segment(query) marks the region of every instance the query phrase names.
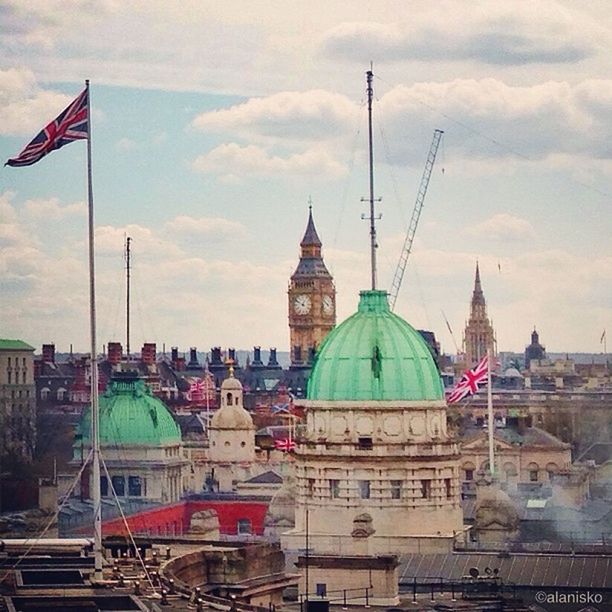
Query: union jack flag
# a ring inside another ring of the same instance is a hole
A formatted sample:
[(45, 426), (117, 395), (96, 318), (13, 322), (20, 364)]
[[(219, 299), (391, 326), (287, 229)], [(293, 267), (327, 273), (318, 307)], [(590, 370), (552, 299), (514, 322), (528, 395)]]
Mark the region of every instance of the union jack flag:
[(190, 383), (190, 387), (188, 393), (188, 400), (192, 402), (199, 402), (203, 401), (204, 397), (204, 390), (205, 384), (203, 380), (197, 378), (193, 378)]
[(488, 379), (489, 365), (489, 358), (486, 354), (473, 369), (466, 371), (460, 380), (451, 391), (447, 398), (447, 404), (455, 403), (470, 395), (477, 393), (480, 385), (486, 384)]
[(294, 450), (296, 445), (294, 441), (290, 438), (279, 439), (275, 440), (275, 449), (280, 450), (284, 452), (288, 452)]
[(5, 165), (17, 167), (32, 165), (49, 153), (73, 141), (88, 138), (88, 89), (86, 88), (57, 118), (50, 123), (15, 157), (8, 160)]

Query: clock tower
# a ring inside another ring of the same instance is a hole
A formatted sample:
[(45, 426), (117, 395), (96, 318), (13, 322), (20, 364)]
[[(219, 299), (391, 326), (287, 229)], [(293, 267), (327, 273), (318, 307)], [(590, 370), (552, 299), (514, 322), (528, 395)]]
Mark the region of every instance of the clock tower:
[(321, 253), (322, 244), (317, 233), (312, 216), (312, 206), (309, 206), (309, 215), (306, 231), (300, 244), (301, 252), (299, 263), (290, 280), (288, 291), (288, 298), (291, 362), (294, 366), (306, 366), (312, 363), (315, 352), (326, 336), (336, 324), (336, 314), (335, 289), (332, 277), (325, 266)]

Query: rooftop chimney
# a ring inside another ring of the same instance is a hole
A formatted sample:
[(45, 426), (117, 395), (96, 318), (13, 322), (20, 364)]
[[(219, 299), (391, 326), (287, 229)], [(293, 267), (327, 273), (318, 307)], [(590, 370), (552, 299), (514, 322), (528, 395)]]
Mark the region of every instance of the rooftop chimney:
[(141, 360), (144, 364), (149, 365), (154, 365), (156, 358), (156, 343), (145, 343), (142, 348), (141, 353)]
[(55, 363), (55, 344), (42, 344), (42, 361), (44, 362)]
[(252, 364), (254, 366), (263, 366), (263, 364), (261, 358), (261, 347), (259, 346), (255, 346), (254, 349), (254, 356)]
[(268, 363), (268, 367), (278, 367), (279, 365), (277, 359), (277, 349), (275, 348), (270, 348)]
[(197, 351), (196, 347), (191, 347), (190, 350), (190, 359), (187, 367), (190, 368), (199, 368), (200, 366), (197, 356)]
[(121, 363), (123, 357), (122, 346), (120, 342), (108, 342), (108, 362), (112, 365), (117, 365)]

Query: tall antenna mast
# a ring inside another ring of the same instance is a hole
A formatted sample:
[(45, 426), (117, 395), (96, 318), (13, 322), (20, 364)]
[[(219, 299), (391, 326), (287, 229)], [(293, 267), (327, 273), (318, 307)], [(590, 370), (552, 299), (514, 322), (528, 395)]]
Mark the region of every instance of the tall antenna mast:
[[(373, 73), (371, 69), (366, 73), (367, 79), (368, 113), (369, 156), (369, 197), (370, 213), (368, 218), (362, 215), (362, 219), (369, 219), (370, 223), (370, 241), (371, 263), (371, 286), (372, 290), (376, 290), (377, 280), (376, 249), (377, 249), (376, 228), (375, 221), (381, 217), (375, 215), (375, 202), (380, 201), (380, 198), (375, 200), (374, 193), (373, 148), (372, 121), (372, 111), (373, 89), (372, 87)], [(366, 201), (363, 197), (361, 201)]]
[(130, 275), (131, 271), (130, 250), (131, 237), (126, 237), (126, 249), (125, 253), (126, 263), (126, 345), (127, 361), (130, 362)]

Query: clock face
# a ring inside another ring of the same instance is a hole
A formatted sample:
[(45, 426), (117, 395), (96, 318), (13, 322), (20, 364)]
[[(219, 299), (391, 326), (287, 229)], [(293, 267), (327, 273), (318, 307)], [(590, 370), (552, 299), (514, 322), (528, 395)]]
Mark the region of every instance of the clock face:
[(322, 299), (322, 308), (324, 313), (330, 315), (328, 314), (333, 314), (334, 309), (334, 305), (332, 296), (328, 295), (324, 295)]
[(294, 301), (294, 309), (296, 313), (300, 315), (304, 315), (309, 313), (311, 308), (311, 300), (309, 296), (305, 295), (298, 295)]

